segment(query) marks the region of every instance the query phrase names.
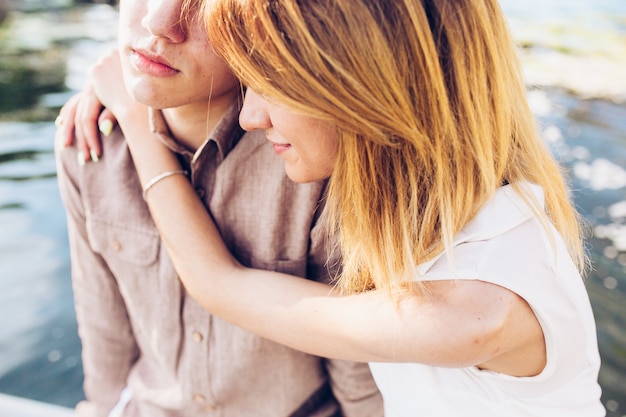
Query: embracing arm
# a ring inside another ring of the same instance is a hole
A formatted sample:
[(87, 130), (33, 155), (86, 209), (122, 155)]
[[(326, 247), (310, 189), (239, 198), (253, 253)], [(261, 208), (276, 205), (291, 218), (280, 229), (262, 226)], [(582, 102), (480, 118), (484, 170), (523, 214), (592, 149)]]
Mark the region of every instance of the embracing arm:
[[(267, 338), (300, 350), (322, 356), (360, 361), (382, 361), (417, 362), (442, 366), (462, 366), (485, 364), (511, 352), (536, 343), (537, 325), (531, 310), (521, 298), (502, 287), (479, 281), (444, 281), (430, 283), (430, 295), (401, 294), (396, 304), (385, 291), (373, 291), (356, 295), (342, 296), (331, 286), (275, 272), (244, 268), (234, 259), (224, 244), (214, 224), (186, 179), (180, 175), (168, 178), (151, 189), (147, 196), (150, 208), (169, 253), (186, 288), (204, 308), (240, 326)], [(180, 169), (175, 158), (136, 125), (129, 144), (143, 184), (162, 172)]]
[[(146, 195), (151, 212), (178, 273), (189, 293), (207, 310), (259, 335), (294, 348), (321, 356), (360, 361), (381, 361), (414, 362), (443, 366), (462, 366), (497, 363), (497, 369), (519, 374), (531, 374), (542, 368), (542, 359), (537, 360), (536, 346), (542, 347), (541, 330), (529, 306), (517, 295), (499, 286), (479, 281), (443, 281), (429, 283), (430, 295), (420, 295), (407, 291), (394, 302), (385, 291), (373, 291), (356, 295), (342, 296), (331, 286), (275, 272), (245, 268), (236, 261), (225, 246), (215, 225), (185, 177), (174, 175), (161, 180)], [(147, 109), (106, 84), (108, 70), (104, 65), (95, 66), (94, 75), (103, 82), (94, 86), (104, 105), (114, 113), (126, 137), (142, 184), (146, 184), (163, 172), (181, 170), (178, 161), (148, 130)], [(525, 361), (530, 358), (521, 368), (516, 363)]]

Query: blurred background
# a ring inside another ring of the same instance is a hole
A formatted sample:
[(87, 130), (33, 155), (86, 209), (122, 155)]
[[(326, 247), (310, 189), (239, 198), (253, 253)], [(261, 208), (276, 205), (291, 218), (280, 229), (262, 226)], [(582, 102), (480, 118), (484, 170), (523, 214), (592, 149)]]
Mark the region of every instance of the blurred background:
[[(64, 211), (58, 193), (53, 152), (54, 120), (61, 105), (83, 85), (86, 68), (115, 43), (117, 11), (113, 1), (95, 3), (66, 0), (0, 0), (0, 392), (69, 407), (83, 398), (80, 348), (74, 315)], [(568, 170), (572, 184), (574, 201), (589, 224), (588, 248), (594, 268), (586, 280), (596, 317), (602, 361), (600, 380), (608, 416), (626, 417), (626, 0), (500, 0), (519, 46), (531, 103), (547, 143)]]

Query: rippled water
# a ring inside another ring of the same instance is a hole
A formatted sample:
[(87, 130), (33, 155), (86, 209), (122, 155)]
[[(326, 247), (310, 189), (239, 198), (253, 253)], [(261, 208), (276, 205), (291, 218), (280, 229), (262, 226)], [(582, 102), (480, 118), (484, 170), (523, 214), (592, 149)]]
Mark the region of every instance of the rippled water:
[[(596, 316), (603, 365), (600, 378), (604, 393), (603, 400), (611, 416), (626, 416), (626, 74), (626, 2), (622, 0), (504, 0), (503, 4), (516, 39), (524, 48), (522, 52), (525, 73), (531, 90), (529, 95), (533, 109), (541, 123), (544, 136), (555, 153), (571, 172), (576, 204), (587, 220), (593, 236), (588, 240), (594, 269), (586, 281)], [(0, 391), (72, 407), (82, 397), (81, 382), (80, 350), (73, 310), (64, 215), (56, 184), (52, 138), (55, 130), (52, 122), (24, 123), (0, 121)], [(43, 25), (52, 15), (22, 15), (25, 24), (17, 28), (35, 44), (49, 45), (49, 38), (64, 37), (70, 40), (66, 82), (70, 90), (82, 86), (84, 68), (111, 42), (115, 19), (114, 9), (97, 5), (78, 15), (53, 14), (59, 25)], [(42, 104), (52, 106), (64, 100), (68, 94), (44, 96)]]
[(596, 317), (601, 354), (603, 363), (600, 378), (604, 393), (603, 398), (611, 416), (621, 416), (626, 414), (626, 170), (626, 107), (601, 100), (580, 100), (558, 91), (532, 93), (532, 98), (536, 107), (549, 111), (540, 116), (544, 129), (544, 135), (549, 141), (552, 148), (572, 173), (575, 203), (588, 222), (593, 235), (588, 242), (594, 268), (587, 278), (587, 285)]
[(81, 398), (82, 371), (80, 365), (80, 345), (76, 333), (71, 287), (69, 279), (69, 265), (64, 212), (58, 194), (51, 141), (55, 127), (50, 123), (31, 124), (17, 123), (1, 123), (0, 128), (0, 315), (0, 391), (21, 396), (72, 406)]
[[(83, 377), (73, 304), (65, 216), (57, 188), (53, 144), (55, 128), (51, 120), (47, 122), (28, 123), (12, 121), (0, 121), (0, 392), (6, 393), (72, 407), (83, 397), (82, 386)], [(12, 39), (1, 38), (8, 49), (13, 41), (27, 52), (56, 49), (65, 54), (66, 68), (65, 82), (69, 91), (41, 96), (41, 107), (54, 107), (63, 103), (73, 90), (81, 87), (88, 64), (113, 43), (116, 23), (116, 10), (106, 6), (95, 6), (72, 10), (15, 14), (15, 21), (8, 22), (14, 34)]]

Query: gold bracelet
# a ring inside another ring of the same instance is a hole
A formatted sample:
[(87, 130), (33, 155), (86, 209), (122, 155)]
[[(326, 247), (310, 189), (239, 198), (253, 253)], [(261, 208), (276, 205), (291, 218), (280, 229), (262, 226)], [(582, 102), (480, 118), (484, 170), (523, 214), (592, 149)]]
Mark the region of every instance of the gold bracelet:
[(166, 171), (156, 176), (147, 182), (143, 187), (143, 199), (146, 200), (147, 192), (155, 185), (160, 181), (168, 177), (175, 175), (181, 174), (187, 176), (188, 172), (184, 170), (176, 170), (172, 171)]

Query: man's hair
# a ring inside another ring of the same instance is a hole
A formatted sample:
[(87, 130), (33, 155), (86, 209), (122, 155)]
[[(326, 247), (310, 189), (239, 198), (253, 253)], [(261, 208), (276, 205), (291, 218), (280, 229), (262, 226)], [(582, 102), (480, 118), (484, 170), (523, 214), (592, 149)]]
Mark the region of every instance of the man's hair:
[(574, 258), (582, 268), (584, 261), (578, 216), (571, 204), (561, 171), (539, 135), (528, 102), (516, 50), (497, 0), (207, 0), (204, 10), (210, 41), (243, 82), (254, 90), (309, 116), (334, 122), (340, 133), (338, 159), (330, 180), (327, 207), (328, 222), (338, 233), (345, 264), (339, 284), (348, 291), (398, 287), (412, 280), (417, 265), (450, 248), (454, 237), (475, 215), (500, 186), (508, 183), (523, 193), (518, 185), (525, 180), (544, 188), (546, 211), (529, 195), (524, 196), (547, 225), (550, 220), (564, 238)]

